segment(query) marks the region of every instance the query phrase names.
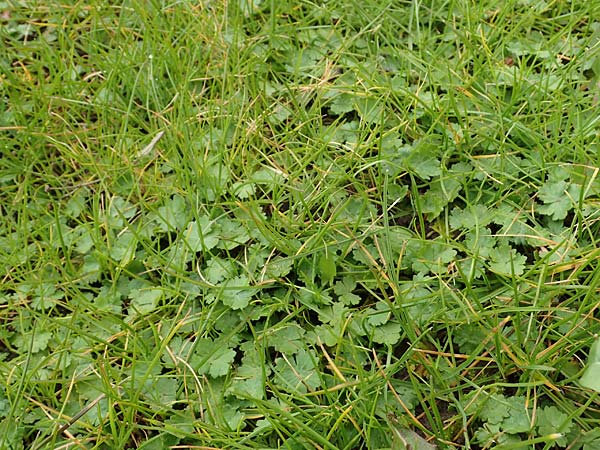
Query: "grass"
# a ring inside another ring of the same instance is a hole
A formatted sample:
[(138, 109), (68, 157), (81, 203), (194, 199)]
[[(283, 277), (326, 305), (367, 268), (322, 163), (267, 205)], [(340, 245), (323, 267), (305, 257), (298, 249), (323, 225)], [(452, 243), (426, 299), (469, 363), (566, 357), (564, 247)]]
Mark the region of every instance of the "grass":
[(0, 59), (0, 266), (0, 449), (49, 448), (413, 449), (452, 448), (594, 449), (600, 447), (598, 387), (579, 383), (598, 333), (599, 149), (600, 1), (381, 1), (85, 2), (0, 1), (2, 52)]

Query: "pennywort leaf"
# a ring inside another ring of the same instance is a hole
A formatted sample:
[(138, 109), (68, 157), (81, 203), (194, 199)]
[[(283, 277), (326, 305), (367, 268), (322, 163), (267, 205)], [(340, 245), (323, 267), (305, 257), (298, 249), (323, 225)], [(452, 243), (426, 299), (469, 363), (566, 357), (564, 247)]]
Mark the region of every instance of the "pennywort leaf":
[(306, 393), (319, 387), (321, 383), (318, 373), (317, 358), (313, 350), (302, 349), (295, 356), (286, 355), (276, 359), (274, 368), (276, 380), (279, 386), (284, 389), (294, 392)]
[(129, 312), (130, 316), (147, 314), (153, 311), (158, 305), (159, 300), (163, 297), (164, 291), (160, 288), (143, 288), (141, 289), (137, 289), (130, 292), (129, 297), (131, 300), (130, 310)]
[(596, 339), (591, 346), (588, 358), (587, 366), (582, 376), (579, 381), (582, 386), (596, 391), (600, 393), (600, 339)]
[(245, 308), (249, 303), (256, 290), (256, 288), (250, 286), (248, 278), (246, 275), (240, 275), (226, 281), (220, 285), (222, 290), (220, 294), (220, 298), (223, 303), (235, 310)]
[(490, 255), (490, 270), (501, 275), (512, 276), (514, 275), (519, 276), (524, 273), (525, 267), (526, 257), (517, 252), (517, 251), (508, 245), (501, 245)]

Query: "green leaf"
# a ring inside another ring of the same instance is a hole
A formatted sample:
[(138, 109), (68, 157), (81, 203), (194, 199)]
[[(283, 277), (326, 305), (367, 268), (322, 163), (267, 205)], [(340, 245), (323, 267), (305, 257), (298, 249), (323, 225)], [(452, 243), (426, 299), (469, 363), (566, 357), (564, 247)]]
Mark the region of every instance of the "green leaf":
[(137, 289), (130, 292), (129, 297), (131, 300), (130, 310), (129, 312), (130, 316), (143, 315), (150, 313), (157, 307), (159, 301), (162, 297), (164, 292), (162, 288), (150, 288), (148, 289)]
[(282, 185), (285, 180), (284, 173), (276, 170), (270, 167), (265, 167), (267, 168), (262, 168), (255, 172), (249, 179), (254, 183), (260, 185), (262, 190), (269, 192), (276, 186)]
[(292, 269), (293, 265), (293, 258), (276, 257), (269, 260), (264, 268), (265, 270), (265, 275), (269, 278), (280, 278), (284, 277), (290, 273)]
[(99, 276), (102, 272), (102, 265), (98, 259), (97, 255), (93, 254), (88, 254), (83, 257), (83, 264), (79, 268), (79, 272), (78, 272), (80, 279), (90, 282), (98, 281)]
[(35, 309), (44, 311), (56, 305), (58, 301), (64, 298), (64, 292), (56, 289), (55, 285), (52, 283), (42, 283), (33, 290), (34, 295), (31, 301), (31, 306)]
[(422, 156), (414, 156), (410, 158), (409, 163), (409, 168), (413, 170), (419, 178), (426, 180), (430, 180), (431, 177), (435, 177), (441, 175), (441, 169), (440, 160), (432, 156), (420, 155)]
[(388, 303), (384, 301), (379, 301), (375, 306), (374, 311), (371, 307), (367, 320), (370, 325), (377, 326), (387, 323), (391, 315), (391, 311)]
[(235, 350), (231, 349), (224, 349), (215, 355), (211, 358), (209, 373), (211, 377), (217, 377), (226, 375), (229, 371), (235, 358), (236, 354)]
[(74, 193), (65, 206), (64, 213), (71, 218), (76, 218), (82, 213), (85, 208), (86, 201), (89, 196), (89, 190), (84, 187), (79, 189)]
[(127, 230), (119, 235), (110, 250), (109, 256), (123, 266), (127, 265), (134, 259), (138, 241), (135, 235), (131, 231)]
[[(36, 353), (46, 349), (50, 340), (52, 336), (52, 333), (48, 331), (37, 331), (33, 336), (33, 341), (31, 344), (31, 352)], [(28, 341), (24, 346), (30, 345)]]
[(244, 423), (244, 414), (239, 410), (240, 408), (239, 402), (236, 398), (231, 398), (226, 401), (220, 404), (219, 411), (225, 423), (229, 429), (234, 430), (238, 430), (243, 427)]
[(169, 433), (162, 433), (144, 442), (139, 446), (139, 450), (163, 450), (167, 448), (171, 448), (175, 446), (180, 442), (179, 438)]
[(329, 106), (331, 112), (335, 115), (342, 115), (349, 112), (353, 111), (355, 107), (355, 98), (354, 94), (344, 93), (340, 93), (335, 96), (333, 101)]
[(389, 345), (393, 345), (399, 342), (403, 329), (402, 325), (398, 323), (394, 322), (389, 322), (385, 324), (376, 328), (375, 329), (373, 335), (373, 341), (377, 343)]
[(183, 197), (175, 194), (172, 198), (166, 201), (165, 205), (158, 209), (159, 221), (161, 227), (163, 231), (169, 231), (173, 229), (177, 230), (183, 227), (187, 223), (188, 211), (189, 210)]
[(469, 231), (466, 235), (464, 242), (466, 249), (468, 249), (469, 254), (483, 258), (488, 258), (493, 253), (496, 242), (496, 238), (492, 234), (489, 228), (480, 229)]
[(470, 230), (483, 228), (493, 221), (493, 211), (484, 205), (480, 204), (475, 205), (464, 209), (457, 208), (452, 211), (450, 217), (450, 224), (453, 229), (465, 228)]
[(219, 241), (217, 247), (221, 249), (230, 250), (246, 243), (250, 238), (247, 230), (245, 226), (237, 220), (233, 220), (225, 216), (218, 221), (219, 229)]
[(596, 391), (600, 393), (600, 339), (596, 339), (593, 343), (590, 349), (587, 366), (582, 376), (579, 381), (582, 386)]
[(216, 246), (219, 242), (219, 237), (217, 233), (212, 231), (214, 225), (207, 216), (201, 216), (198, 221), (191, 221), (184, 233), (184, 240), (193, 252), (206, 251), (210, 250)]
[(435, 450), (436, 446), (426, 441), (425, 439), (415, 432), (411, 430), (403, 428), (393, 428), (393, 437), (391, 450)]
[(458, 344), (459, 348), (462, 353), (469, 354), (473, 353), (477, 348), (485, 339), (486, 335), (477, 324), (469, 323), (457, 325), (453, 331), (453, 338), (455, 343)]
[(344, 122), (335, 129), (335, 134), (334, 138), (337, 142), (342, 143), (347, 143), (348, 146), (352, 147), (358, 144), (359, 136), (360, 134), (358, 121), (354, 120), (349, 122)]
[(254, 194), (256, 190), (256, 186), (254, 183), (242, 182), (235, 182), (232, 186), (233, 193), (240, 199), (244, 200), (249, 198)]
[(255, 347), (255, 342), (245, 342), (240, 347), (244, 354), (242, 359), (242, 363), (236, 372), (232, 382), (230, 392), (243, 398), (248, 397), (259, 399), (263, 399), (265, 395), (265, 388), (266, 378), (271, 372), (270, 366), (264, 364), (264, 361), (259, 352)]
[(445, 207), (457, 197), (462, 187), (461, 183), (455, 177), (445, 178), (441, 177), (431, 182), (429, 190), (423, 194), (422, 201), (422, 209), (423, 213), (427, 214), (430, 219), (436, 218), (442, 212)]
[(109, 286), (103, 286), (99, 291), (96, 297), (92, 299), (94, 307), (99, 311), (111, 312), (116, 314), (121, 312), (121, 294), (115, 289)]
[(413, 243), (408, 248), (409, 257), (413, 259), (412, 267), (415, 272), (426, 274), (430, 272), (436, 274), (442, 274), (447, 272), (449, 263), (453, 261), (456, 255), (456, 251), (450, 247), (438, 241), (419, 241)]
[(541, 187), (538, 195), (544, 204), (538, 207), (539, 212), (543, 214), (552, 216), (552, 220), (563, 220), (569, 212), (579, 200), (581, 192), (581, 186), (567, 182), (568, 173), (560, 167), (556, 167), (548, 174), (548, 179)]
[(320, 256), (319, 261), (319, 273), (321, 281), (325, 284), (332, 285), (337, 271), (335, 255), (331, 252), (326, 252)]
[(275, 359), (275, 373), (278, 384), (283, 388), (292, 392), (296, 392), (305, 393), (309, 390), (313, 390), (319, 387), (321, 383), (318, 373), (318, 368), (316, 364), (317, 358), (312, 350), (306, 350), (302, 349), (294, 356), (286, 356)]
[(79, 253), (83, 255), (88, 253), (94, 246), (94, 239), (91, 233), (91, 227), (87, 224), (79, 224), (73, 231), (74, 235), (73, 238), (74, 250)]
[(226, 281), (221, 285), (223, 288), (220, 298), (223, 303), (235, 310), (245, 308), (249, 303), (257, 288), (250, 287), (248, 277), (244, 275), (239, 276)]
[(382, 120), (382, 116), (383, 106), (381, 102), (378, 98), (371, 97), (365, 96), (355, 97), (355, 108), (362, 120), (368, 123), (376, 123)]
[(314, 336), (314, 342), (319, 342), (329, 347), (333, 347), (340, 342), (340, 333), (339, 326), (333, 326), (325, 324), (315, 326), (311, 334)]
[(491, 255), (490, 270), (498, 274), (510, 276), (519, 276), (524, 273), (525, 267), (526, 257), (517, 252), (517, 251), (508, 245), (500, 245)]
[(145, 387), (142, 391), (145, 396), (157, 405), (162, 405), (166, 406), (174, 404), (177, 400), (177, 391), (179, 384), (178, 380), (176, 378), (164, 376), (156, 376), (159, 374), (154, 374), (149, 377)]
[(557, 433), (561, 433), (563, 436), (556, 440), (552, 445), (556, 444), (563, 447), (567, 445), (568, 441), (566, 435), (571, 429), (573, 425), (571, 420), (568, 415), (562, 412), (554, 406), (548, 406), (538, 410), (537, 414), (536, 425), (538, 429), (538, 433), (541, 435), (548, 435)]
[(415, 141), (411, 146), (406, 146), (400, 151), (404, 154), (405, 160), (404, 162), (410, 170), (414, 172), (417, 176), (424, 180), (429, 180), (433, 177), (441, 176), (441, 163), (437, 156), (440, 152), (439, 149), (441, 145), (437, 136), (423, 138)]
[(303, 339), (305, 332), (300, 326), (294, 323), (292, 323), (285, 326), (277, 328), (268, 334), (268, 343), (277, 351), (282, 353), (291, 354), (297, 353), (304, 346)]
[(595, 440), (585, 443), (584, 442), (583, 449), (584, 450), (600, 450), (600, 439), (595, 439)]
[(353, 277), (346, 276), (341, 280), (336, 282), (333, 287), (333, 291), (338, 297), (341, 302), (345, 305), (358, 305), (361, 300), (360, 296), (353, 293), (354, 289), (356, 289), (356, 281)]
[(332, 298), (327, 291), (316, 288), (314, 290), (308, 289), (302, 289), (298, 294), (298, 299), (302, 304), (307, 306), (312, 309), (316, 306), (330, 305), (332, 302)]
[(505, 399), (505, 404), (507, 408), (507, 414), (501, 424), (502, 427), (505, 432), (514, 434), (521, 433), (525, 433), (530, 431), (532, 425), (531, 421), (531, 417), (526, 406), (527, 402), (526, 398), (522, 396), (517, 396), (513, 397), (509, 397)]
[[(231, 368), (236, 355), (236, 351), (230, 348), (225, 342), (218, 340), (214, 341), (208, 338), (203, 338), (193, 343), (194, 351), (190, 360), (190, 363), (199, 374), (208, 374), (214, 378), (226, 375)], [(180, 353), (185, 354), (186, 350), (191, 344), (189, 341), (182, 343), (180, 349), (174, 349), (176, 353)]]
[[(506, 397), (500, 394), (483, 394), (477, 395), (476, 398), (470, 405), (474, 410), (479, 409), (478, 414), (480, 419), (486, 422), (486, 427), (489, 431), (494, 429), (509, 434), (525, 433), (530, 431), (532, 426), (531, 420), (531, 414), (527, 407), (527, 398), (520, 396)], [(469, 411), (470, 415), (475, 411)]]
[(237, 273), (237, 266), (232, 259), (225, 259), (215, 256), (208, 261), (204, 274), (205, 279), (210, 283), (216, 284), (225, 279), (233, 278)]

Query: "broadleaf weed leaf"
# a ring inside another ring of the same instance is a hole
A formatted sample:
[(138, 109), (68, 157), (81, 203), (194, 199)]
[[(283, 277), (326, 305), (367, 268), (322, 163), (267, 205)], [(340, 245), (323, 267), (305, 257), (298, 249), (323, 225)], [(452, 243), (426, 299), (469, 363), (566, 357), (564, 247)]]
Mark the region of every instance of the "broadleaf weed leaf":
[(501, 275), (512, 276), (514, 275), (519, 276), (523, 274), (525, 270), (526, 257), (517, 252), (516, 250), (508, 245), (501, 245), (495, 250), (497, 251), (491, 253), (489, 266), (492, 271)]
[(42, 283), (34, 289), (32, 293), (33, 295), (31, 302), (31, 305), (34, 309), (43, 311), (55, 306), (59, 300), (63, 299), (65, 295), (63, 291), (57, 290), (55, 285), (52, 283)]
[(256, 185), (253, 183), (239, 182), (235, 182), (232, 186), (232, 190), (235, 196), (240, 199), (243, 200), (251, 198), (255, 194), (256, 190)]
[(16, 346), (24, 351), (29, 351), (30, 347), (33, 354), (38, 353), (47, 349), (49, 343), (52, 336), (52, 332), (48, 331), (37, 331), (34, 333), (29, 333), (21, 335), (16, 339), (15, 344)]
[(400, 341), (401, 336), (403, 333), (403, 329), (402, 324), (395, 322), (388, 322), (383, 325), (379, 326), (374, 329), (373, 336), (373, 341), (380, 344), (394, 345)]
[(212, 357), (211, 360), (209, 372), (210, 376), (214, 378), (221, 376), (225, 376), (231, 368), (236, 355), (236, 351), (232, 349), (225, 349)]
[(305, 334), (305, 330), (295, 323), (292, 323), (280, 328), (277, 328), (273, 331), (268, 333), (267, 340), (270, 346), (280, 353), (291, 354), (297, 353), (301, 349), (304, 347), (303, 339)]
[(566, 181), (552, 181), (548, 180), (539, 190), (539, 197), (545, 204), (538, 206), (538, 210), (543, 214), (551, 216), (555, 220), (564, 220), (570, 210), (572, 210), (579, 200), (581, 192), (581, 186), (569, 183)]
[(102, 273), (103, 266), (97, 255), (93, 254), (86, 254), (83, 258), (83, 262), (80, 266), (78, 271), (78, 275), (82, 281), (85, 281), (89, 283), (97, 282), (99, 279)]
[(331, 252), (322, 254), (319, 258), (319, 272), (320, 278), (323, 284), (332, 285), (337, 272), (337, 267), (335, 255)]
[(329, 107), (332, 113), (336, 115), (342, 115), (349, 112), (353, 111), (355, 107), (355, 94), (345, 93), (342, 92), (335, 96)]
[(293, 259), (289, 258), (279, 257), (279, 256), (269, 260), (264, 268), (265, 270), (265, 275), (269, 278), (282, 278), (288, 275), (292, 271), (293, 265)]
[(243, 398), (248, 398), (263, 399), (265, 395), (265, 386), (267, 377), (271, 374), (271, 368), (265, 364), (255, 346), (254, 342), (246, 342), (240, 346), (244, 354), (241, 364), (237, 370), (231, 386), (230, 391), (233, 395), (241, 396)]
[(340, 326), (334, 326), (327, 324), (322, 324), (315, 327), (310, 334), (314, 341), (318, 343), (321, 343), (327, 346), (332, 347), (336, 346), (341, 340)]
[(225, 259), (215, 256), (208, 261), (204, 270), (204, 278), (212, 284), (216, 284), (226, 279), (233, 279), (238, 273), (238, 268), (234, 261), (230, 259)]
[(554, 406), (547, 406), (542, 408), (537, 412), (536, 425), (539, 434), (543, 436), (559, 433), (563, 436), (553, 442), (552, 447), (557, 445), (563, 447), (567, 445), (568, 441), (566, 434), (571, 430), (573, 425), (572, 421), (567, 414), (564, 413)]
[(238, 430), (243, 427), (245, 415), (240, 411), (240, 405), (236, 403), (235, 398), (232, 398), (222, 404), (221, 409), (221, 413), (224, 419), (230, 430)]
[(391, 450), (436, 450), (437, 447), (426, 440), (417, 433), (409, 429), (401, 428), (393, 428), (392, 432), (393, 438)]
[(177, 230), (183, 227), (187, 222), (188, 214), (188, 210), (185, 199), (179, 195), (174, 195), (172, 198), (166, 201), (165, 205), (158, 208), (158, 214), (160, 227), (164, 231)]
[(586, 368), (579, 381), (582, 386), (600, 392), (600, 339), (596, 339), (591, 346), (589, 354)]
[(158, 302), (162, 299), (164, 292), (162, 288), (150, 288), (146, 289), (136, 289), (131, 291), (129, 295), (131, 302), (129, 313), (129, 317), (135, 317), (139, 315), (145, 315), (153, 311), (158, 306)]
[(64, 211), (67, 216), (71, 218), (75, 218), (79, 217), (84, 210), (88, 199), (90, 194), (90, 190), (84, 187), (78, 189), (71, 197), (65, 206)]
[(74, 228), (72, 231), (73, 235), (72, 241), (74, 244), (73, 250), (80, 254), (84, 255), (90, 251), (94, 246), (94, 238), (92, 235), (92, 229), (90, 225), (85, 223), (83, 223)]
[(342, 279), (337, 281), (334, 285), (334, 292), (338, 297), (341, 302), (347, 305), (355, 305), (361, 302), (361, 297), (353, 293), (356, 288), (357, 284), (356, 280), (350, 276), (344, 276)]
[(437, 178), (431, 182), (429, 190), (424, 193), (422, 197), (422, 209), (423, 213), (427, 214), (430, 219), (434, 219), (439, 216), (445, 207), (450, 203), (456, 199), (462, 188), (461, 182), (455, 177), (449, 177), (445, 178)]
[(134, 233), (128, 230), (118, 235), (110, 250), (109, 256), (121, 265), (126, 266), (134, 259), (138, 241)]
[(323, 306), (318, 309), (319, 320), (323, 323), (336, 324), (340, 324), (344, 323), (349, 312), (349, 310), (346, 306), (339, 302), (335, 302), (330, 306)]
[(461, 228), (472, 230), (485, 227), (494, 220), (494, 212), (484, 205), (480, 204), (476, 204), (476, 205), (462, 209), (459, 208), (453, 209), (450, 215), (450, 224), (453, 230)]
[(252, 174), (250, 178), (253, 183), (260, 185), (262, 189), (266, 192), (272, 191), (274, 187), (279, 186), (283, 184), (285, 180), (285, 174), (278, 170), (269, 167), (265, 167), (258, 170)]
[(218, 231), (213, 231), (214, 223), (206, 216), (202, 216), (196, 221), (191, 221), (184, 232), (184, 238), (186, 243), (193, 252), (208, 251), (214, 248), (219, 242), (219, 236)]
[(245, 308), (249, 303), (252, 297), (256, 292), (256, 288), (250, 286), (248, 278), (246, 275), (240, 275), (238, 276), (227, 280), (220, 285), (222, 289), (220, 293), (219, 297), (223, 304), (230, 307), (235, 310)]
[(405, 157), (405, 164), (419, 177), (424, 180), (429, 180), (433, 177), (441, 176), (442, 171), (441, 163), (438, 157), (440, 150), (440, 144), (437, 137), (428, 137), (415, 141), (409, 149)]
[(495, 237), (492, 235), (491, 230), (487, 228), (476, 230), (472, 230), (467, 233), (465, 237), (464, 243), (470, 254), (483, 258), (488, 258), (492, 253), (497, 242)]
[(231, 219), (227, 217), (223, 217), (217, 221), (219, 227), (218, 234), (219, 242), (218, 240), (217, 248), (227, 250), (231, 250), (246, 243), (251, 238), (245, 225), (236, 220)]
[(200, 374), (207, 374), (214, 378), (216, 378), (227, 375), (232, 368), (232, 364), (237, 353), (234, 349), (230, 348), (228, 344), (221, 340), (213, 340), (209, 338), (202, 338), (197, 341), (192, 343), (191, 342), (183, 343), (180, 352), (193, 346), (193, 352), (189, 361), (191, 366)]
[(409, 246), (407, 250), (407, 255), (412, 261), (412, 267), (415, 272), (426, 274), (430, 272), (436, 274), (442, 274), (448, 272), (448, 264), (453, 261), (457, 253), (453, 248), (436, 241), (414, 241), (414, 245)]
[(376, 123), (382, 121), (383, 106), (380, 99), (371, 97), (367, 95), (363, 96), (359, 96), (355, 97), (355, 109), (363, 121), (367, 123)]
[(378, 326), (387, 323), (391, 316), (391, 312), (389, 304), (383, 301), (379, 301), (375, 306), (375, 309), (371, 309), (371, 312), (368, 316), (367, 321), (370, 325), (374, 326)]
[(318, 375), (318, 367), (316, 364), (317, 359), (314, 351), (302, 349), (294, 356), (288, 356), (277, 358), (275, 361), (274, 373), (275, 371), (275, 379), (280, 387), (288, 391), (293, 392), (306, 393), (310, 390), (316, 389), (321, 385), (321, 381)]

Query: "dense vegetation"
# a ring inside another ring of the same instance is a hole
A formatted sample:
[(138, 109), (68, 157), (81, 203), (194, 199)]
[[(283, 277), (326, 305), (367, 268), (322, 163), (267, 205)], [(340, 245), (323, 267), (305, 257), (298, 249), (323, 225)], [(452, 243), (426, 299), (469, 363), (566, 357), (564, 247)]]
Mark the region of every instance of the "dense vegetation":
[(598, 332), (600, 163), (600, 0), (340, 0), (126, 1), (51, 2), (0, 0), (0, 268), (0, 449), (117, 449), (134, 448), (341, 449), (600, 449), (599, 349), (590, 349)]

